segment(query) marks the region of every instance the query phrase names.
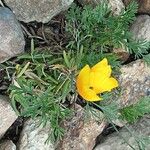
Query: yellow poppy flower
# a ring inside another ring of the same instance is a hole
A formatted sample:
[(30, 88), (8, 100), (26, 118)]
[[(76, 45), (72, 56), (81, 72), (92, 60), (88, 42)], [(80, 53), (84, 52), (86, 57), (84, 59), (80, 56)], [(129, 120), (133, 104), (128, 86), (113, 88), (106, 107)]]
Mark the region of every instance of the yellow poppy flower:
[(107, 64), (109, 63), (105, 57), (104, 59), (91, 68), (87, 65), (84, 67), (82, 69), (79, 74), (77, 78), (76, 84), (78, 93), (86, 100), (89, 101), (98, 101), (102, 99), (98, 94), (108, 91), (110, 91), (114, 88), (118, 87), (118, 82), (115, 78), (111, 77), (111, 71), (112, 73), (111, 66)]

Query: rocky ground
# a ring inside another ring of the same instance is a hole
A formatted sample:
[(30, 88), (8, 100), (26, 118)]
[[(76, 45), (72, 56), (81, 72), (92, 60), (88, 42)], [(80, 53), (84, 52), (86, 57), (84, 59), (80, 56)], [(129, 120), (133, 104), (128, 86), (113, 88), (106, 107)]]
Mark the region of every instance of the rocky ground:
[[(76, 105), (76, 109), (77, 111), (72, 119), (63, 123), (68, 132), (65, 134), (63, 139), (58, 143), (51, 143), (45, 144), (45, 140), (47, 139), (49, 132), (49, 126), (41, 127), (43, 126), (37, 126), (38, 119), (34, 120), (27, 118), (19, 118), (11, 106), (9, 97), (6, 93), (10, 82), (5, 80), (6, 73), (0, 66), (0, 140), (0, 150), (55, 150), (53, 149), (63, 150), (130, 150), (131, 148), (123, 142), (116, 132), (109, 134), (102, 139), (100, 138), (98, 143), (96, 144), (97, 137), (104, 134), (108, 128), (108, 123), (102, 120), (98, 123), (91, 118), (86, 124), (83, 120), (83, 107)], [(25, 52), (29, 44), (28, 40), (32, 38), (36, 38), (36, 44), (41, 46), (52, 46), (55, 48), (55, 41), (64, 41), (63, 29), (61, 28), (64, 24), (64, 16), (60, 12), (67, 10), (74, 0), (59, 0), (61, 1), (43, 0), (39, 1), (35, 0), (4, 0), (0, 2), (1, 5), (0, 10), (0, 64), (11, 58), (15, 57), (20, 54)], [(118, 101), (121, 107), (135, 103), (143, 96), (150, 96), (150, 68), (141, 60), (130, 61), (130, 63), (127, 63), (121, 67), (121, 74), (119, 78), (119, 81), (122, 88), (122, 93)], [(143, 38), (150, 42), (150, 4), (149, 0), (145, 0), (143, 1), (139, 0), (139, 7), (137, 17), (130, 29), (136, 39)], [(150, 137), (150, 115), (148, 114), (137, 122), (129, 127), (137, 132), (141, 135)], [(109, 3), (115, 15), (120, 13), (121, 9), (128, 5), (130, 0), (109, 0)], [(121, 127), (121, 136), (127, 136), (130, 145), (136, 145), (134, 140), (122, 125), (115, 123)], [(80, 0), (76, 3), (83, 5), (94, 2), (92, 0)], [(116, 50), (116, 53), (124, 54), (125, 50)], [(147, 150), (150, 150), (150, 145), (147, 144)], [(126, 54), (126, 55), (128, 59), (128, 54)]]

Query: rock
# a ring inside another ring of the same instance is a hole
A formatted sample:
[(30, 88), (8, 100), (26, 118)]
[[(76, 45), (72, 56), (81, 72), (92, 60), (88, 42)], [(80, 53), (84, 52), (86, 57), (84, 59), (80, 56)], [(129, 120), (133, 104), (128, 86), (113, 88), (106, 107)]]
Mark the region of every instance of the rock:
[(9, 9), (4, 7), (0, 7), (0, 40), (0, 63), (1, 63), (12, 57), (13, 57), (23, 52), (24, 50), (25, 42), (21, 27), (20, 26), (20, 25), (16, 19), (14, 15)]
[(17, 118), (17, 116), (13, 110), (9, 102), (9, 98), (5, 96), (0, 95), (0, 138), (4, 135), (7, 130), (13, 123)]
[(119, 59), (123, 62), (127, 61), (127, 59), (128, 59), (130, 55), (129, 52), (126, 51), (125, 48), (113, 48), (113, 52), (117, 55)]
[(121, 93), (118, 101), (121, 106), (124, 106), (133, 104), (137, 102), (141, 98), (145, 96), (149, 96), (150, 94), (150, 67), (148, 67), (146, 63), (145, 64), (142, 60), (138, 60), (123, 66), (122, 65), (121, 72), (122, 73), (119, 78), (120, 86), (122, 92)]
[(72, 4), (73, 0), (4, 0), (6, 5), (13, 10), (13, 11), (19, 20), (25, 22), (29, 22), (34, 21), (46, 23), (51, 20), (52, 17), (65, 10)]
[[(112, 133), (114, 134), (109, 135), (109, 137), (106, 137), (105, 141), (96, 147), (94, 150), (132, 150), (132, 148), (128, 145), (127, 145), (123, 139), (119, 136), (120, 135), (126, 139), (129, 143), (131, 145), (136, 149), (134, 150), (139, 150), (138, 146), (133, 136), (131, 136), (131, 134), (127, 131), (128, 130), (124, 128), (121, 130), (120, 131), (119, 135), (117, 133)], [(144, 138), (145, 137), (149, 137), (150, 139), (150, 115), (145, 115), (145, 117), (141, 119), (133, 125), (130, 125), (129, 127), (134, 134), (138, 137)], [(144, 150), (149, 150), (150, 148), (150, 144), (148, 145), (146, 145), (146, 149)]]
[(97, 111), (101, 117), (102, 119), (96, 121), (93, 117), (87, 119), (89, 120), (85, 121), (85, 117), (84, 110), (81, 106), (77, 105), (75, 105), (75, 113), (73, 117), (71, 119), (64, 122), (64, 128), (65, 128), (67, 132), (65, 132), (64, 138), (57, 144), (56, 149), (57, 150), (92, 150), (95, 145), (95, 141), (97, 137), (103, 130), (106, 126), (106, 124), (103, 120), (104, 117), (101, 111)]
[[(122, 9), (126, 8), (125, 7), (122, 1), (123, 0), (106, 0), (108, 1), (108, 5), (110, 6), (112, 11), (115, 15), (119, 15)], [(90, 4), (95, 5), (99, 4), (102, 0), (78, 0), (78, 1), (81, 5), (85, 5)]]
[(4, 6), (4, 5), (2, 1), (3, 0), (0, 0), (0, 4), (3, 8)]
[(49, 142), (50, 143), (45, 143), (47, 139), (50, 132), (50, 126), (47, 124), (44, 128), (41, 124), (39, 127), (39, 122), (38, 118), (35, 120), (30, 119), (26, 121), (23, 127), (23, 130), (22, 130), (18, 144), (18, 150), (54, 150), (54, 148), (53, 144)]
[[(138, 13), (145, 14), (150, 14), (150, 1), (148, 0), (136, 0), (138, 3)], [(123, 0), (123, 1), (126, 6), (133, 0)]]
[(9, 140), (7, 140), (0, 143), (0, 150), (16, 150), (16, 145), (11, 141)]
[(133, 33), (135, 39), (147, 39), (145, 40), (150, 41), (150, 16), (146, 15), (141, 15), (137, 17), (135, 21), (131, 27), (130, 31)]
[(23, 122), (23, 118), (19, 116), (15, 121), (9, 128), (4, 135), (1, 140), (10, 139), (16, 144), (18, 141), (20, 136), (20, 132), (22, 131)]
[(108, 0), (109, 3), (111, 7), (112, 11), (114, 14), (115, 15), (119, 15), (122, 10), (126, 8), (125, 7), (122, 1), (123, 0)]

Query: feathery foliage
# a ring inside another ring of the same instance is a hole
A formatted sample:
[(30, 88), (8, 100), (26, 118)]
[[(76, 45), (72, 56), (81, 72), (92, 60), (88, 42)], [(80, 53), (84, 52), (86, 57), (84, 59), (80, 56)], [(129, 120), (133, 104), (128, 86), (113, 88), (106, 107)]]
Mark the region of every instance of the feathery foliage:
[(132, 35), (130, 31), (129, 30), (129, 25), (134, 21), (138, 6), (136, 2), (132, 1), (129, 6), (125, 9), (124, 8), (120, 14), (121, 15), (114, 15), (111, 10), (111, 9), (105, 1), (102, 1), (102, 3), (94, 8), (91, 6), (84, 6), (82, 12), (80, 7), (75, 6), (74, 4), (67, 15), (67, 20), (66, 22), (67, 26), (67, 30), (70, 36), (71, 40), (69, 45), (67, 46), (73, 49), (78, 49), (82, 44), (86, 52), (90, 53), (93, 51), (103, 51), (107, 52), (112, 51), (113, 48), (125, 48), (129, 53), (133, 54), (137, 57), (143, 56), (144, 54), (148, 53), (147, 50), (150, 46), (149, 42), (147, 42), (144, 40), (134, 40)]
[(146, 55), (145, 54), (143, 58), (144, 60), (148, 65), (149, 67), (150, 65), (150, 54)]
[[(41, 52), (36, 50), (31, 45), (32, 49), (31, 54), (26, 54), (17, 58), (25, 63), (20, 65), (16, 64), (16, 70), (14, 74), (13, 83), (9, 88), (10, 92), (10, 96), (12, 101), (12, 105), (14, 109), (18, 114), (22, 116), (35, 118), (36, 117), (40, 117), (40, 121), (44, 126), (48, 121), (52, 129), (51, 133), (51, 137), (53, 140), (61, 139), (64, 132), (63, 128), (62, 128), (59, 123), (71, 116), (72, 110), (68, 107), (67, 100), (71, 103), (75, 102), (73, 95), (75, 90), (74, 83), (74, 79), (76, 74), (75, 72), (79, 63), (82, 52), (80, 52), (76, 55), (70, 52), (66, 54), (65, 52), (59, 56), (55, 56), (50, 54), (46, 51)], [(70, 94), (71, 90), (73, 92), (71, 96)], [(19, 103), (19, 108), (18, 106)]]
[(137, 103), (133, 105), (126, 107), (121, 110), (120, 111), (122, 119), (124, 119), (128, 122), (130, 123), (134, 123), (138, 118), (143, 116), (148, 113), (150, 113), (150, 97), (145, 97), (143, 98)]

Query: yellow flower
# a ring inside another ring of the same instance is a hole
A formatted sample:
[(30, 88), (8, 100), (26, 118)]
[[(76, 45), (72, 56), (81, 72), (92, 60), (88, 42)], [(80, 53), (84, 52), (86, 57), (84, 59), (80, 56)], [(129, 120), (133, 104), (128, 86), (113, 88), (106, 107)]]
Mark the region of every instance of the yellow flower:
[(79, 74), (77, 78), (76, 84), (78, 93), (86, 100), (89, 101), (98, 101), (102, 99), (98, 94), (108, 91), (110, 91), (114, 88), (118, 87), (118, 82), (115, 78), (111, 77), (111, 71), (112, 73), (111, 66), (107, 64), (109, 63), (105, 57), (104, 59), (91, 68), (87, 65), (84, 67), (82, 69)]

